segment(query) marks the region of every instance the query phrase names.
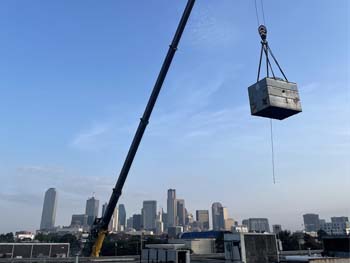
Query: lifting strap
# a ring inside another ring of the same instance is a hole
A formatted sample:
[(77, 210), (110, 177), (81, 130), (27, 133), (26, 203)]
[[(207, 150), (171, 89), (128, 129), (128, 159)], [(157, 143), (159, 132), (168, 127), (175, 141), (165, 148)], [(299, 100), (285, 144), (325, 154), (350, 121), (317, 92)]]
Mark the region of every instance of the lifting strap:
[(269, 54), (270, 54), (274, 61), (284, 78), (287, 83), (289, 81), (288, 80), (286, 76), (276, 58), (272, 52), (267, 40), (267, 30), (266, 26), (262, 25), (258, 26), (258, 31), (261, 38), (261, 49), (259, 62), (257, 80), (258, 82), (260, 78), (261, 67), (263, 54), (266, 58), (266, 74), (268, 78), (269, 76), (269, 71), (271, 70), (272, 75), (275, 80), (276, 78), (269, 58)]

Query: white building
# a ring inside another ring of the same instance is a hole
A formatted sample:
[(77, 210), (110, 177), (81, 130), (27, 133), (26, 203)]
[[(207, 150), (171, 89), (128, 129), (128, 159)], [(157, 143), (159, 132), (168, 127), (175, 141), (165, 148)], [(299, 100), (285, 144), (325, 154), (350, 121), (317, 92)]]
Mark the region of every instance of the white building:
[(325, 222), (327, 223), (323, 223), (320, 225), (320, 229), (324, 231), (328, 234), (331, 235), (349, 235), (350, 233), (350, 222)]
[(198, 255), (203, 254), (211, 254), (216, 253), (216, 251), (215, 238), (201, 238), (197, 239), (177, 239), (169, 240), (169, 244), (184, 244), (186, 248), (192, 251), (193, 253)]
[(235, 225), (231, 227), (231, 231), (234, 233), (248, 233), (249, 231), (247, 226), (245, 225)]
[(34, 240), (35, 235), (31, 232), (27, 231), (20, 231), (15, 233), (15, 238), (18, 240)]

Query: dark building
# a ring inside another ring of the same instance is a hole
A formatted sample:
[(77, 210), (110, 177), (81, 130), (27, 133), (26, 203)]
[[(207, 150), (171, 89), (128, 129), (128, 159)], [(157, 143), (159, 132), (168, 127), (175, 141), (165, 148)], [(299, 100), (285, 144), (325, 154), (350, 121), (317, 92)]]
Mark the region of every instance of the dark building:
[(344, 216), (339, 216), (341, 217), (331, 217), (331, 222), (334, 223), (344, 223), (349, 222), (349, 218)]
[(167, 229), (168, 227), (168, 214), (163, 212), (162, 214), (162, 218), (164, 229)]
[(328, 235), (330, 236), (325, 236), (323, 237), (324, 255), (326, 256), (335, 257), (339, 257), (350, 258), (350, 236), (346, 235), (335, 236), (333, 235)]
[(185, 226), (186, 213), (185, 210), (185, 201), (182, 199), (177, 199), (177, 213), (178, 225), (183, 226)]
[(96, 217), (98, 217), (99, 205), (99, 200), (95, 199), (95, 197), (91, 197), (91, 198), (87, 200), (86, 204), (86, 208), (85, 213), (88, 217), (88, 225), (92, 225)]
[(207, 210), (197, 210), (196, 213), (196, 221), (200, 224), (200, 228), (203, 230), (209, 230), (209, 211)]
[(267, 218), (250, 218), (242, 221), (242, 224), (248, 227), (249, 232), (262, 233), (266, 232), (269, 233), (270, 231), (269, 223)]
[(88, 224), (88, 216), (85, 214), (74, 214), (76, 215), (72, 215), (71, 224), (71, 226), (87, 226)]
[(54, 228), (55, 222), (56, 213), (57, 197), (57, 192), (55, 188), (49, 188), (45, 193), (43, 208), (42, 213), (40, 228), (40, 230), (49, 230)]
[(278, 233), (282, 232), (282, 226), (278, 224), (274, 224), (273, 226), (272, 224), (273, 233), (276, 234), (280, 234)]
[(126, 210), (124, 204), (119, 204), (118, 208), (119, 212), (118, 220), (119, 222), (119, 226), (121, 227), (122, 225), (125, 230), (126, 226)]
[(139, 231), (143, 228), (142, 223), (143, 219), (142, 221), (142, 215), (140, 214), (134, 214), (133, 217), (132, 221), (133, 225), (133, 228), (138, 231)]
[(317, 232), (319, 229), (320, 231), (320, 222), (319, 215), (317, 214), (304, 214), (303, 217), (304, 223), (304, 227), (306, 232)]

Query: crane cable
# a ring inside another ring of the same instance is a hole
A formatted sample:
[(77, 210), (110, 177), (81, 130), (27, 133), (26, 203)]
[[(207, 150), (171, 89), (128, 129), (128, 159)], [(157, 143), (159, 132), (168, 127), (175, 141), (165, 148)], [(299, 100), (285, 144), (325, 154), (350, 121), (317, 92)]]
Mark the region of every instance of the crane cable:
[[(271, 153), (272, 174), (273, 178), (273, 184), (276, 184), (275, 167), (275, 161), (274, 146), (273, 125), (271, 117), (270, 119), (270, 133)], [(267, 75), (268, 73), (269, 66), (274, 77), (275, 79), (275, 75), (272, 69), (272, 67), (268, 59), (268, 51), (270, 51), (272, 56), (282, 73), (285, 78), (286, 78), (278, 63), (272, 53), (271, 50), (266, 50), (270, 48), (265, 48), (267, 49), (261, 49), (260, 61), (259, 66), (258, 77), (257, 81), (259, 81), (261, 62), (262, 56), (262, 52), (264, 51), (267, 58)], [(256, 20), (257, 18), (258, 27), (260, 26), (259, 13), (258, 11), (257, 0), (254, 0), (255, 6)], [(266, 26), (265, 14), (264, 9), (264, 5), (263, 0), (260, 0), (261, 8), (262, 12), (263, 24)]]

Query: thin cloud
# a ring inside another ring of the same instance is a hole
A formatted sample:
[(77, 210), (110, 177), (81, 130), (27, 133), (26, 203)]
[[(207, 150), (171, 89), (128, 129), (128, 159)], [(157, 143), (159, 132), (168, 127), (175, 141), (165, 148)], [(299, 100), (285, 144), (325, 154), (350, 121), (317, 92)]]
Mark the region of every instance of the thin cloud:
[(17, 172), (24, 173), (39, 174), (37, 173), (43, 174), (41, 173), (49, 174), (53, 174), (60, 173), (64, 172), (63, 168), (59, 167), (55, 167), (36, 165), (32, 165), (34, 166), (25, 166), (19, 167), (17, 168)]
[(105, 123), (100, 123), (92, 126), (90, 129), (83, 131), (76, 135), (70, 144), (72, 146), (79, 149), (90, 149), (94, 148), (98, 145), (99, 139), (109, 131), (109, 125)]

